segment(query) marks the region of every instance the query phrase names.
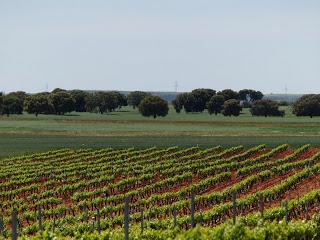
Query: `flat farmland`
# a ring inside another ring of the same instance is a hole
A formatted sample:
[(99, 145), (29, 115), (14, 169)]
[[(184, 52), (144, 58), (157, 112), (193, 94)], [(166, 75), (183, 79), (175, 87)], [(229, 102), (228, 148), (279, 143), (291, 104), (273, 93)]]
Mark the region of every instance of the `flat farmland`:
[(143, 147), (156, 145), (162, 147), (173, 145), (184, 147), (196, 145), (208, 147), (219, 144), (229, 146), (239, 143), (248, 146), (264, 143), (275, 145), (285, 142), (294, 145), (299, 145), (306, 143), (320, 145), (320, 118), (296, 117), (292, 115), (289, 107), (285, 107), (286, 117), (252, 117), (246, 108), (239, 117), (229, 117), (210, 115), (206, 112), (197, 114), (193, 113), (188, 114), (184, 113), (178, 114), (171, 108), (167, 117), (154, 119), (142, 117), (137, 111), (130, 108), (124, 108), (119, 111), (107, 114), (83, 113), (73, 113), (62, 116), (48, 115), (41, 115), (37, 117), (27, 114), (0, 117), (0, 156), (5, 156), (29, 152), (43, 151), (66, 147), (76, 148), (87, 147), (99, 148), (104, 147)]

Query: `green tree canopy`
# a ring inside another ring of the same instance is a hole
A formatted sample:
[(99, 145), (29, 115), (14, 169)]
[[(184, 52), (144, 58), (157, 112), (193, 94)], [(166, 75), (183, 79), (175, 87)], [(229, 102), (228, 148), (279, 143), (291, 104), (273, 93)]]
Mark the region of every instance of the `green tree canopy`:
[(51, 93), (66, 92), (67, 92), (67, 90), (59, 88), (55, 88), (54, 91), (53, 89)]
[(190, 112), (202, 112), (207, 108), (207, 104), (213, 95), (215, 95), (216, 91), (212, 89), (208, 89), (198, 88), (200, 89), (195, 89), (193, 90), (189, 93), (184, 93), (178, 94), (174, 100), (173, 99), (172, 103), (177, 113), (180, 113), (183, 108), (184, 108), (187, 113)]
[(293, 108), (293, 113), (298, 116), (310, 116), (311, 118), (314, 116), (320, 116), (320, 95), (312, 94), (308, 94), (310, 95), (305, 95), (295, 102)]
[(25, 112), (26, 111), (31, 114), (36, 114), (34, 115), (38, 116), (38, 114), (49, 114), (54, 113), (54, 109), (53, 105), (50, 104), (49, 99), (49, 94), (47, 93), (39, 93), (27, 97), (24, 104), (25, 108)]
[(86, 98), (86, 103), (85, 108), (87, 112), (98, 112), (98, 100), (96, 94), (97, 93), (88, 93), (88, 94)]
[(1, 107), (2, 111), (1, 114), (5, 114), (8, 116), (11, 114), (22, 114), (23, 112), (23, 101), (17, 96), (13, 94), (3, 95), (1, 98), (2, 105)]
[(221, 95), (213, 95), (210, 100), (207, 104), (207, 107), (209, 114), (213, 114), (214, 113), (216, 115), (222, 111), (224, 102), (225, 101), (223, 96)]
[(123, 94), (117, 91), (113, 91), (109, 93), (115, 94), (113, 95), (116, 97), (117, 101), (117, 108), (121, 108), (122, 106), (126, 106), (128, 105), (127, 101), (127, 97)]
[(223, 110), (222, 112), (224, 116), (239, 116), (242, 109), (240, 105), (239, 100), (235, 99), (230, 99), (226, 101), (225, 101), (223, 106)]
[(2, 92), (0, 92), (0, 114), (3, 114), (3, 110), (4, 104), (3, 106), (4, 102), (3, 104), (4, 100), (4, 97)]
[(96, 100), (95, 100), (100, 113), (102, 114), (105, 113), (114, 111), (117, 107), (118, 109), (118, 101), (117, 97), (114, 93), (110, 92), (103, 92), (101, 91), (96, 93)]
[(134, 108), (138, 107), (140, 103), (145, 97), (150, 96), (151, 96), (151, 94), (146, 92), (138, 91), (133, 91), (135, 92), (130, 92), (127, 97), (127, 101), (128, 105), (132, 106)]
[(224, 90), (223, 90), (217, 93), (218, 95), (222, 95), (224, 97), (225, 101), (232, 99), (240, 100), (240, 97), (238, 92), (234, 91), (231, 89), (226, 89)]
[(284, 111), (279, 110), (279, 105), (276, 101), (268, 100), (256, 100), (252, 105), (250, 111), (253, 116), (266, 116), (264, 117), (271, 116), (284, 116)]
[(84, 91), (80, 90), (71, 90), (70, 93), (75, 102), (75, 103), (74, 107), (76, 112), (85, 112), (86, 110), (85, 105), (86, 107), (86, 99), (88, 95), (88, 93)]
[(144, 98), (139, 105), (139, 111), (142, 115), (147, 117), (152, 116), (155, 118), (158, 116), (162, 116), (163, 117), (167, 115), (169, 110), (168, 105), (168, 103), (160, 97), (156, 96), (148, 96)]
[(196, 112), (196, 103), (197, 101), (194, 95), (190, 93), (187, 93), (185, 99), (184, 104), (184, 108), (186, 113), (195, 112)]
[(55, 114), (62, 115), (60, 114), (65, 114), (65, 113), (74, 111), (75, 101), (70, 93), (63, 91), (61, 92), (51, 93), (49, 96), (49, 105), (50, 103), (53, 107)]
[(244, 89), (239, 91), (239, 96), (240, 100), (248, 102), (250, 102), (250, 103), (255, 101), (260, 100), (264, 97), (263, 96), (262, 92), (250, 89)]
[(184, 107), (185, 103), (188, 93), (179, 93), (181, 94), (177, 94), (177, 95), (173, 101), (172, 100), (173, 108), (174, 106), (176, 112), (178, 113), (182, 112), (181, 111)]
[(215, 95), (216, 91), (211, 89), (193, 89), (191, 93), (193, 96), (194, 97), (193, 112), (203, 112), (206, 108), (208, 103), (213, 95)]

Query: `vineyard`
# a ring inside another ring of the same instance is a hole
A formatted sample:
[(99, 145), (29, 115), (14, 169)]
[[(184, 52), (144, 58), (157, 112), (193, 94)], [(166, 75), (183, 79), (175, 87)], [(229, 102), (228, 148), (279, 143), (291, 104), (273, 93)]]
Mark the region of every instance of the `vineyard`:
[[(278, 234), (283, 233), (291, 239), (320, 239), (320, 219), (318, 215), (320, 207), (320, 149), (307, 145), (295, 149), (286, 144), (271, 148), (261, 145), (246, 149), (242, 145), (225, 149), (220, 146), (204, 149), (193, 147), (182, 149), (175, 147), (160, 149), (155, 147), (137, 150), (133, 148), (123, 149), (104, 149), (100, 150), (88, 149), (75, 150), (65, 149), (16, 157), (0, 159), (0, 205), (1, 209), (0, 224), (0, 233), (3, 238), (31, 238), (38, 235), (50, 239), (54, 236), (61, 238), (72, 238), (83, 235), (96, 239), (100, 235), (107, 239), (123, 239), (127, 237), (137, 239), (161, 239), (176, 238), (180, 239), (197, 234), (206, 239), (210, 236), (221, 236), (215, 239), (236, 239), (220, 237), (232, 229), (239, 232), (235, 227), (242, 226), (244, 232), (270, 232), (277, 229)], [(274, 239), (261, 237), (249, 239)], [(291, 233), (299, 238), (290, 238)]]

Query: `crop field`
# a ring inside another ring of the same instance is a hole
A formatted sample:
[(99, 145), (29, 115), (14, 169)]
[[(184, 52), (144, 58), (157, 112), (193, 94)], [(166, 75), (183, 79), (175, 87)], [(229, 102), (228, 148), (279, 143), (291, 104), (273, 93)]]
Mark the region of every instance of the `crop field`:
[[(40, 232), (53, 234), (62, 238), (74, 237), (85, 234), (104, 234), (107, 239), (123, 239), (127, 228), (130, 239), (165, 239), (178, 237), (180, 233), (191, 229), (196, 225), (202, 225), (202, 231), (217, 228), (232, 221), (241, 221), (245, 217), (249, 218), (252, 226), (255, 219), (263, 218), (265, 222), (280, 221), (284, 220), (290, 224), (297, 224), (302, 218), (311, 220), (300, 224), (310, 224), (303, 233), (315, 237), (317, 226), (313, 216), (320, 211), (320, 149), (307, 144), (294, 148), (284, 144), (272, 148), (265, 145), (259, 145), (247, 148), (240, 146), (226, 148), (219, 146), (204, 149), (196, 146), (182, 149), (177, 147), (161, 148), (152, 147), (138, 150), (133, 148), (119, 149), (82, 149), (76, 150), (66, 149), (0, 159), (0, 202), (1, 210), (0, 229), (3, 236), (8, 237), (17, 229), (17, 233), (26, 237), (36, 236)], [(300, 226), (293, 231), (302, 231)]]
[(144, 148), (155, 146), (162, 148), (177, 146), (184, 148), (198, 145), (203, 148), (218, 145), (226, 147), (234, 146), (240, 143), (246, 147), (263, 144), (273, 147), (280, 144), (287, 143), (295, 147), (308, 143), (314, 145), (320, 145), (320, 118), (298, 117), (291, 115), (291, 107), (281, 107), (286, 113), (286, 117), (252, 117), (248, 109), (244, 109), (240, 117), (229, 117), (210, 115), (206, 112), (200, 113), (176, 113), (171, 105), (169, 113), (166, 117), (157, 119), (142, 117), (138, 111), (129, 107), (124, 107), (118, 111), (106, 114), (86, 113), (73, 113), (62, 116), (54, 115), (33, 115), (25, 113), (21, 115), (0, 116), (0, 157), (14, 156), (28, 153), (41, 152), (65, 148), (79, 149), (84, 148), (93, 148), (98, 149), (111, 147), (120, 149), (129, 147)]

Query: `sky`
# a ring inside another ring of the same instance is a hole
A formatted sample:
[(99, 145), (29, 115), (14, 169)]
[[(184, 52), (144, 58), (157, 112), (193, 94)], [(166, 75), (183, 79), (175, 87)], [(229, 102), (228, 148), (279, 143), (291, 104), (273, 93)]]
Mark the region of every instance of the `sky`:
[(8, 92), (19, 90), (30, 92), (49, 91), (57, 87), (69, 89), (120, 90), (175, 91), (177, 81), (178, 91), (189, 91), (195, 88), (210, 88), (218, 90), (229, 88), (237, 90), (245, 88), (257, 89), (267, 93), (284, 93), (286, 88), (289, 93), (320, 93), (320, 0), (162, 0), (0, 0), (0, 91)]

